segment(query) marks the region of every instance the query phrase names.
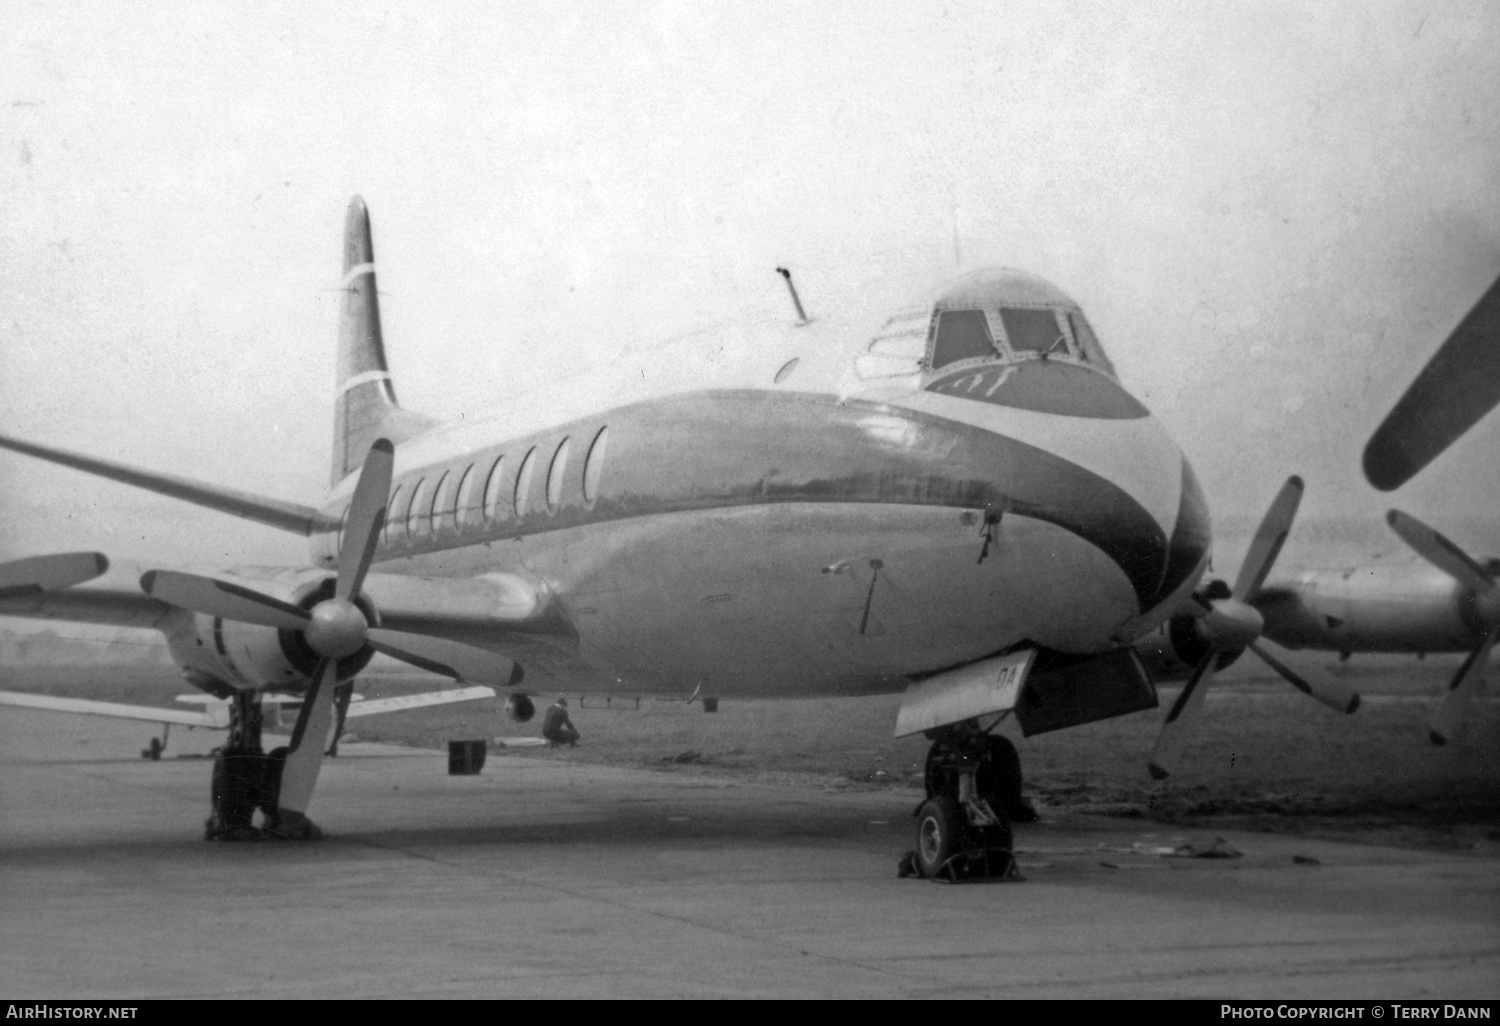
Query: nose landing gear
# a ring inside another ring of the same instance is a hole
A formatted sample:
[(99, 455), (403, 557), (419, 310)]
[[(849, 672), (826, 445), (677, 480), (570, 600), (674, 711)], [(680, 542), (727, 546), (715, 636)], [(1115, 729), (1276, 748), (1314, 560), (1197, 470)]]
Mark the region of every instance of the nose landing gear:
[(935, 880), (1021, 880), (1014, 859), (1010, 818), (1029, 823), (1037, 818), (1034, 809), (1021, 797), (1019, 759), (1008, 739), (983, 733), (977, 722), (972, 720), (928, 732), (933, 742), (928, 754), (925, 776), (926, 797), (916, 811), (916, 849), (903, 860), (901, 875), (918, 875)]

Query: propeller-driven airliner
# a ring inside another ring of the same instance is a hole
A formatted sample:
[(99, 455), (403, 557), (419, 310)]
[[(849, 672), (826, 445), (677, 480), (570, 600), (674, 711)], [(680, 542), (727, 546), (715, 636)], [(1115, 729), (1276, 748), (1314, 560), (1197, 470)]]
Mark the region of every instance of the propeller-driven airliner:
[[(951, 871), (956, 859), (1009, 848), (1007, 817), (1025, 814), (1015, 751), (992, 728), (1010, 714), (1028, 735), (1156, 706), (1148, 661), (1192, 670), (1168, 718), (1151, 765), (1165, 773), (1216, 665), (1250, 647), (1296, 685), (1344, 712), (1358, 701), (1335, 681), (1293, 669), (1260, 639), (1263, 618), (1245, 599), (1260, 588), (1288, 531), (1302, 484), (1294, 477), (1273, 504), (1235, 588), (1198, 592), (1212, 544), (1208, 507), (1188, 460), (1157, 419), (1123, 386), (1080, 305), (1047, 280), (998, 268), (964, 275), (869, 319), (852, 311), (804, 311), (793, 287), (797, 318), (723, 329), (709, 375), (652, 349), (581, 389), (575, 379), (521, 404), (442, 424), (398, 404), (381, 334), (369, 213), (357, 197), (347, 209), (329, 492), (318, 505), (303, 505), (3, 436), (2, 447), (310, 538), (309, 566), (112, 569), (92, 580), (0, 595), (0, 613), (156, 628), (191, 684), (229, 701), (230, 737), (215, 764), (208, 838), (319, 836), (308, 815), (340, 686), (354, 679), (377, 651), (466, 683), (503, 690), (520, 716), (540, 691), (763, 698), (904, 693), (895, 730), (931, 737), (926, 798), (917, 817), (917, 866), (929, 876)], [(268, 692), (304, 696), (289, 746), (266, 754), (261, 745), (261, 703)]]

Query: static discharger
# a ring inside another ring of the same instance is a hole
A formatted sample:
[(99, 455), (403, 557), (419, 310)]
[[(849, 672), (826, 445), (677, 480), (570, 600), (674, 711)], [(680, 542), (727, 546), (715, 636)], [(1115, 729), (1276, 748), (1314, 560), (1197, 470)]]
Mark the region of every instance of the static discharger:
[(791, 272), (786, 267), (779, 267), (775, 270), (784, 278), (798, 317), (798, 326), (804, 326), (810, 323), (810, 318), (807, 317), (792, 279)]

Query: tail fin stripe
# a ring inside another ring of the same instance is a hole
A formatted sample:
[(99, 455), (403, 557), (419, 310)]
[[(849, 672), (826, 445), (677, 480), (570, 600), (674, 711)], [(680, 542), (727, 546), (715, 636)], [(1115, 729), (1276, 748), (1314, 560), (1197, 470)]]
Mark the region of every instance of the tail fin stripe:
[(392, 376), (388, 371), (380, 370), (372, 370), (355, 375), (343, 383), (337, 390), (336, 395), (341, 395), (360, 385), (373, 382), (392, 380)]
[(367, 262), (358, 264), (349, 269), (342, 279), (340, 287), (346, 289), (352, 284), (354, 280), (366, 274), (373, 274), (375, 271), (375, 264), (371, 262)]

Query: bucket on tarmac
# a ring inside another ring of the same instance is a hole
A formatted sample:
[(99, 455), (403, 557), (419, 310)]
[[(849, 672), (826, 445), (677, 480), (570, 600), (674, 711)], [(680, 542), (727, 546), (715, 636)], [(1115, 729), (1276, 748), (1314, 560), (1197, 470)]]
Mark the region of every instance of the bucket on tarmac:
[(480, 775), (486, 758), (487, 750), (486, 741), (480, 740), (449, 741), (448, 775)]

